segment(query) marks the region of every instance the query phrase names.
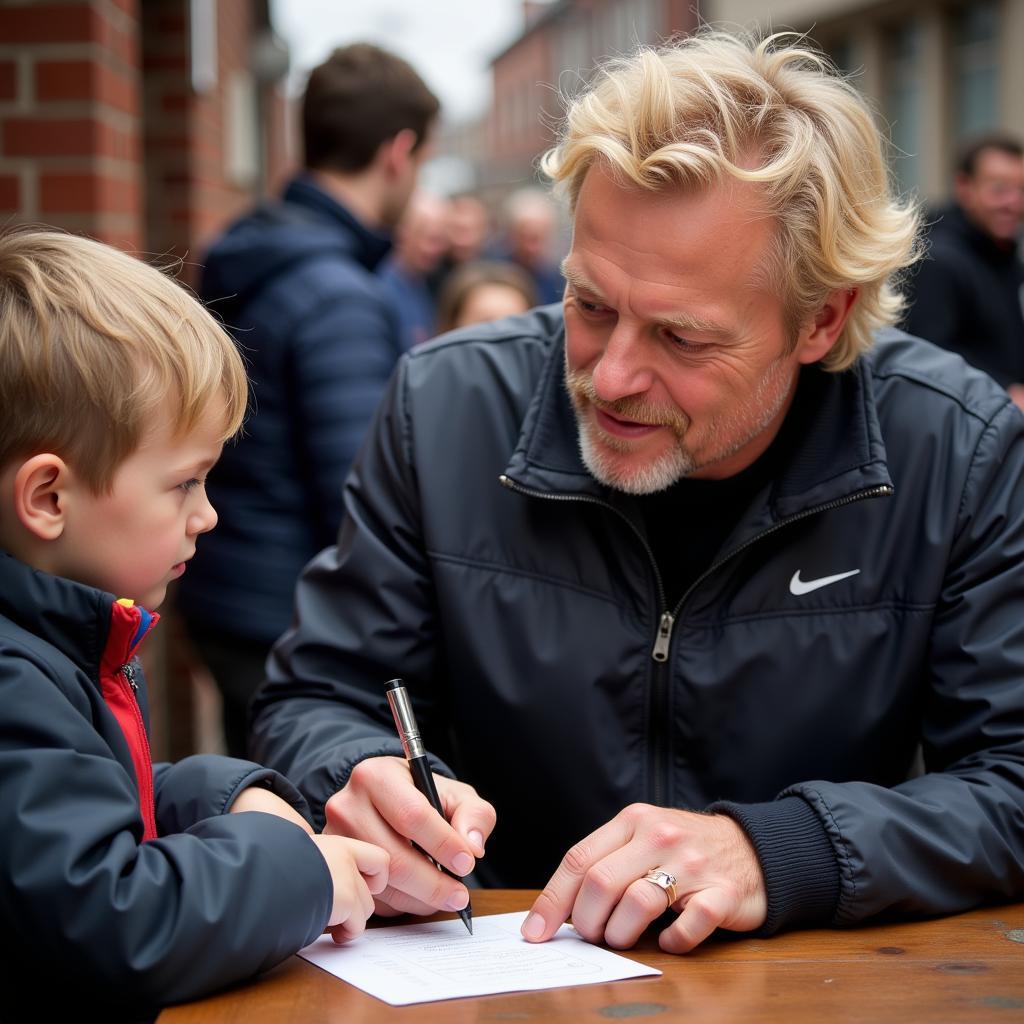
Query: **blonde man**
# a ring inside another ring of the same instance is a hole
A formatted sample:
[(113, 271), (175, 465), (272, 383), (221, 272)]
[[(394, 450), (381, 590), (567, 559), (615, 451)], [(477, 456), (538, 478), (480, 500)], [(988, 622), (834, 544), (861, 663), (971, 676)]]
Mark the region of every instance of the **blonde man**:
[[(405, 357), (348, 486), (346, 525), (337, 544), (309, 567), (298, 589), (296, 626), (279, 642), (255, 721), (256, 749), (300, 785), (333, 830), (345, 830), (388, 848), (394, 870), (380, 907), (418, 912), (459, 902), (459, 889), (408, 846), (409, 838), (460, 874), (474, 865), (485, 884), (545, 887), (523, 927), (527, 939), (544, 942), (569, 916), (582, 936), (625, 948), (666, 911), (661, 947), (683, 954), (719, 928), (750, 932), (857, 922), (883, 912), (937, 914), (1024, 895), (1024, 598), (1024, 422), (1003, 391), (955, 357), (886, 328), (901, 310), (894, 276), (913, 259), (916, 213), (891, 194), (880, 138), (859, 96), (804, 47), (708, 34), (611, 64), (570, 108), (563, 137), (544, 165), (568, 190), (575, 224), (563, 308), (455, 333)], [(451, 821), (445, 824), (414, 793), (381, 702), (381, 682), (400, 670), (413, 694)]]
[(204, 494), (204, 480), (246, 409), (247, 381), (234, 344), (195, 300), (160, 272), (94, 241), (36, 228), (0, 235), (0, 833), (0, 909), (5, 1011), (45, 1004), (49, 1013), (86, 1007), (105, 1021), (139, 1016), (169, 1002), (195, 997), (274, 965), (331, 927), (338, 940), (359, 934), (387, 875), (387, 854), (358, 841), (312, 834), (301, 797), (283, 777), (250, 762), (202, 755), (172, 765), (150, 763), (146, 688), (134, 654), (154, 624), (169, 582), (183, 575), (201, 534), (215, 527), (217, 516)]

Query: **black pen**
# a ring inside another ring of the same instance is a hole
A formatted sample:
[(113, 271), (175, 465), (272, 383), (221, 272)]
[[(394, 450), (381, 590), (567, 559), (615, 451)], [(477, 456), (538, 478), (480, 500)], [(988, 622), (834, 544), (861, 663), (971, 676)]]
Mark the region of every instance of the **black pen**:
[[(424, 745), (418, 728), (410, 699), (401, 679), (393, 679), (385, 685), (386, 695), (416, 788), (430, 803), (444, 820), (444, 810), (435, 785)], [(469, 932), (473, 933), (471, 904), (467, 903), (465, 908), (457, 912)], [(458, 877), (417, 846), (439, 870), (460, 881)]]

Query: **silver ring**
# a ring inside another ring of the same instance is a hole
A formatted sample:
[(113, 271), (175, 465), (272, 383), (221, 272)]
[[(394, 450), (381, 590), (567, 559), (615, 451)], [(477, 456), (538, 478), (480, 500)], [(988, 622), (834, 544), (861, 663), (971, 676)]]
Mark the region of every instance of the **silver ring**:
[(661, 867), (650, 869), (642, 879), (662, 889), (666, 895), (668, 908), (672, 906), (678, 898), (676, 877)]

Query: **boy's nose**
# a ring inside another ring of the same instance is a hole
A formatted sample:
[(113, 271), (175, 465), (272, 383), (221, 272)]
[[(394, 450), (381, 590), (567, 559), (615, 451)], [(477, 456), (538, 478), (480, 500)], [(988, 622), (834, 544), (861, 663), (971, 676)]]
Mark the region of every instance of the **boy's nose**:
[(187, 525), (188, 534), (195, 535), (212, 530), (218, 522), (218, 514), (206, 496), (204, 491), (202, 505), (190, 514)]

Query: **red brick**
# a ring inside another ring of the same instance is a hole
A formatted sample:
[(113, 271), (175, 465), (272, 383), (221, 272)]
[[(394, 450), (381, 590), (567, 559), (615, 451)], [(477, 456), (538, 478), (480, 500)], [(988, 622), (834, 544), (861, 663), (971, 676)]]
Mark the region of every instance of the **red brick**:
[(172, 12), (161, 12), (157, 18), (157, 27), (162, 36), (173, 35), (179, 35), (184, 36), (187, 29), (187, 19), (184, 13)]
[(169, 112), (178, 112), (188, 110), (192, 102), (192, 98), (183, 94), (177, 93), (168, 93), (160, 96), (160, 106), (161, 110)]
[(97, 100), (128, 113), (136, 113), (138, 108), (138, 95), (133, 80), (95, 61), (79, 60), (75, 61), (39, 61), (36, 66), (36, 94), (40, 101), (54, 101)]
[(0, 61), (0, 100), (10, 100), (17, 98), (17, 65), (12, 61)]
[(0, 7), (0, 38), (4, 43), (69, 42), (88, 41), (94, 39), (100, 29), (100, 19), (90, 5), (38, 4), (18, 4)]
[(0, 211), (9, 212), (18, 211), (20, 207), (20, 181), (18, 177), (13, 175), (0, 175)]
[(95, 151), (98, 123), (90, 119), (70, 119), (46, 120), (35, 118), (10, 118), (3, 125), (3, 150), (6, 156), (65, 156), (86, 155)]
[(39, 178), (40, 209), (44, 214), (91, 213), (136, 213), (139, 205), (139, 194), (136, 182), (88, 172), (74, 173), (44, 173)]

